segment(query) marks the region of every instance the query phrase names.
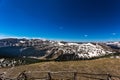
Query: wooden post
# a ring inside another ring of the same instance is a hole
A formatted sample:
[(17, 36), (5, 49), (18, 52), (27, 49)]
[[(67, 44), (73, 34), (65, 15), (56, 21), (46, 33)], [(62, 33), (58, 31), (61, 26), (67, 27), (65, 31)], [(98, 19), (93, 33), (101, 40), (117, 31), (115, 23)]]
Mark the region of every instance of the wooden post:
[(0, 74), (0, 80), (4, 80), (1, 78), (3, 78), (2, 75), (4, 74)]
[(17, 80), (22, 80), (20, 79), (27, 80), (28, 77), (27, 76), (25, 72), (27, 71), (24, 71), (18, 75)]
[(73, 80), (77, 80), (77, 72), (74, 72), (74, 76)]
[(112, 80), (112, 77), (108, 72), (107, 76), (107, 80)]
[(48, 72), (48, 80), (52, 80), (51, 74), (52, 73)]

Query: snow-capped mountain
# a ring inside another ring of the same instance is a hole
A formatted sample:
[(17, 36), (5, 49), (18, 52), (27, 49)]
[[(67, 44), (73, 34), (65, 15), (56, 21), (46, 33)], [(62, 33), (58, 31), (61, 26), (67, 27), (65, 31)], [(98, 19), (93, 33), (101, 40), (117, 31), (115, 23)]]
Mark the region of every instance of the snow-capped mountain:
[(55, 58), (59, 59), (57, 58), (68, 59), (88, 59), (96, 57), (99, 57), (107, 55), (114, 53), (112, 50), (103, 48), (102, 46), (96, 43), (97, 44), (87, 43), (80, 44), (74, 43), (68, 43), (63, 45), (62, 43), (62, 46), (59, 42), (58, 45), (58, 46), (51, 48), (53, 49), (48, 50), (46, 55), (44, 56), (47, 58), (52, 58), (57, 59)]
[(108, 47), (108, 43), (95, 43), (91, 42), (93, 43), (87, 42), (80, 43), (74, 42), (64, 42), (48, 40), (34, 39), (11, 39), (13, 38), (9, 39), (0, 40), (0, 56), (2, 53), (3, 57), (5, 55), (6, 57), (7, 53), (9, 56), (10, 54), (14, 56), (15, 53), (15, 57), (17, 55), (19, 55), (19, 57), (27, 57), (41, 59), (55, 59), (68, 60), (85, 59), (89, 59), (99, 57), (105, 56), (110, 54), (114, 54), (117, 52), (109, 46)]
[(114, 48), (119, 48), (120, 50), (120, 42), (107, 42), (106, 45), (107, 45)]

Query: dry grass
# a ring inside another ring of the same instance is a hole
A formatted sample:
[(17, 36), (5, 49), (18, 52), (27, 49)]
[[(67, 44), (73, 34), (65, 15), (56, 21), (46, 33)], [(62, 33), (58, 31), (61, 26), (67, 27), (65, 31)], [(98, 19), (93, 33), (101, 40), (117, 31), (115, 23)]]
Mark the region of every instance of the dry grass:
[[(92, 60), (78, 61), (74, 61), (58, 62), (53, 62), (55, 61), (48, 62), (44, 62), (33, 64), (28, 65), (20, 66), (13, 68), (9, 69), (9, 68), (0, 69), (1, 73), (2, 71), (6, 71), (7, 72), (7, 76), (11, 77), (15, 77), (21, 72), (25, 70), (28, 71), (32, 71), (30, 72), (35, 71), (77, 71), (81, 73), (102, 74), (111, 73), (109, 74), (120, 76), (120, 59), (113, 59), (107, 58), (104, 58), (100, 59)], [(95, 80), (93, 79), (82, 77), (82, 75), (78, 75), (79, 79), (80, 80)], [(100, 78), (103, 78), (103, 76), (100, 76)], [(96, 77), (98, 76), (94, 76), (92, 77)], [(69, 75), (68, 73), (65, 74)], [(33, 76), (35, 75), (34, 73)], [(70, 77), (72, 77), (71, 75)]]

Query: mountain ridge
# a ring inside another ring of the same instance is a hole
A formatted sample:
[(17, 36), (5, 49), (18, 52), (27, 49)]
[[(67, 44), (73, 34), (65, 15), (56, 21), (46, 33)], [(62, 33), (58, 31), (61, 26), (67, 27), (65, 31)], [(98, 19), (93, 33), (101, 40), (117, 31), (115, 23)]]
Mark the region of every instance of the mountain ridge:
[[(16, 55), (12, 55), (15, 57), (19, 55), (19, 57), (25, 57), (41, 59), (54, 60), (70, 60), (85, 59), (89, 59), (93, 58), (100, 57), (113, 54), (118, 53), (119, 53), (120, 50), (119, 49), (115, 49), (112, 47), (111, 46), (109, 42), (104, 43), (94, 42), (72, 42), (56, 41), (49, 40), (35, 39), (24, 39), (10, 38), (8, 39), (1, 39), (0, 42), (0, 56), (5, 56), (5, 54), (8, 55), (14, 54)], [(8, 53), (6, 52), (7, 50), (8, 52)], [(10, 47), (10, 51), (9, 49)]]

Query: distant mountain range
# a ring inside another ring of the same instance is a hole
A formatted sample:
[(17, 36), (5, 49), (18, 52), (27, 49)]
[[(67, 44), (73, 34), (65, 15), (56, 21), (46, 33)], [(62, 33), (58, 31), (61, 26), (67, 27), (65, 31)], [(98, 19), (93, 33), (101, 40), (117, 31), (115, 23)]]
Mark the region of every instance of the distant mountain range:
[(38, 59), (53, 60), (72, 60), (85, 59), (89, 59), (98, 58), (110, 55), (116, 55), (116, 53), (119, 57), (120, 49), (120, 42), (106, 42), (102, 43), (94, 42), (72, 42), (56, 41), (47, 40), (37, 39), (21, 39), (9, 38), (7, 39), (1, 39), (0, 42), (0, 56), (3, 57), (21, 57), (34, 58)]

